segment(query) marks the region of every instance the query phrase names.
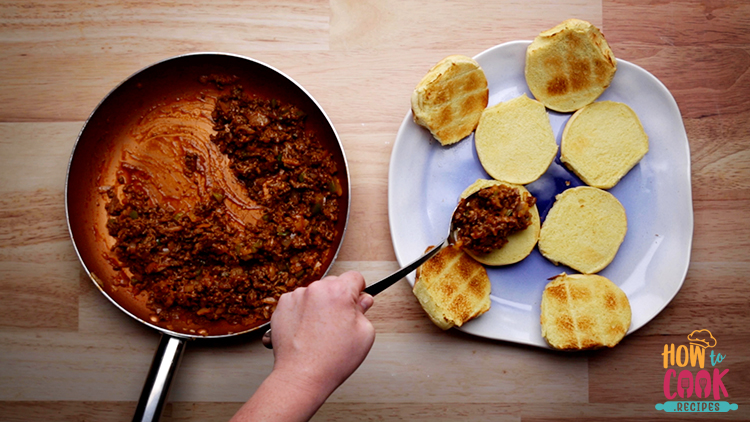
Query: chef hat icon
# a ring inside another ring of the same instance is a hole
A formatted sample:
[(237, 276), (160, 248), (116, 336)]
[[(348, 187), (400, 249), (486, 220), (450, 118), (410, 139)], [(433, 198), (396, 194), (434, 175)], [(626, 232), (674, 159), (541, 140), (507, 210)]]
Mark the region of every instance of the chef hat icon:
[(717, 340), (713, 336), (709, 330), (701, 329), (703, 330), (695, 330), (688, 335), (687, 337), (690, 343), (705, 348), (712, 348), (716, 346)]

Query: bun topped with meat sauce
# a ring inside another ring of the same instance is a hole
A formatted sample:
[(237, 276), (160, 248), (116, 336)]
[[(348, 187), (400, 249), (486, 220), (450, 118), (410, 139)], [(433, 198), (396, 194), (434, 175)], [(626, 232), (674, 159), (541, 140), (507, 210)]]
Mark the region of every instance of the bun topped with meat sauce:
[[(470, 197), (487, 188), (500, 187), (494, 198), (488, 198), (484, 203), (494, 201), (500, 205), (494, 206), (477, 204), (470, 207), (470, 211), (476, 213), (464, 219), (465, 227), (452, 227), (459, 232), (456, 236), (458, 243), (462, 243), (462, 237), (495, 237), (496, 242), (489, 245), (485, 243), (482, 249), (476, 248), (472, 251), (471, 244), (462, 246), (465, 251), (477, 261), (487, 265), (497, 266), (513, 264), (520, 261), (530, 254), (539, 239), (541, 222), (534, 198), (523, 186), (511, 184), (503, 181), (479, 179), (464, 190), (460, 197), (465, 205)], [(460, 204), (456, 211), (457, 216), (453, 219), (462, 219), (461, 213), (462, 207)], [(461, 231), (471, 231), (471, 233), (461, 233)], [(465, 245), (471, 242), (463, 241)], [(476, 208), (483, 208), (477, 212)], [(511, 204), (509, 208), (506, 204)]]

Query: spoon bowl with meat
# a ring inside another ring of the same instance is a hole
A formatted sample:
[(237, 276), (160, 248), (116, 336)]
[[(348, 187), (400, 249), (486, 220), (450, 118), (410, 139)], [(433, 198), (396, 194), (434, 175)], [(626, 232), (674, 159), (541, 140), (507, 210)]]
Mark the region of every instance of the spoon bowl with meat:
[(520, 261), (530, 254), (538, 240), (541, 226), (540, 218), (536, 205), (536, 199), (522, 186), (495, 180), (479, 179), (464, 190), (459, 203), (452, 215), (451, 228), (456, 243), (474, 259), (486, 265), (494, 266), (509, 265)]

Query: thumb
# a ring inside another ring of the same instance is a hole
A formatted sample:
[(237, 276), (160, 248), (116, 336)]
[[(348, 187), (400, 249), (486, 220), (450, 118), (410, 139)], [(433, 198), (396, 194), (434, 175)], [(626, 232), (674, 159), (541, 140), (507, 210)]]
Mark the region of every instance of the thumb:
[(371, 295), (366, 293), (362, 293), (359, 298), (359, 304), (361, 308), (363, 313), (366, 313), (369, 308), (371, 308), (374, 303), (374, 299)]

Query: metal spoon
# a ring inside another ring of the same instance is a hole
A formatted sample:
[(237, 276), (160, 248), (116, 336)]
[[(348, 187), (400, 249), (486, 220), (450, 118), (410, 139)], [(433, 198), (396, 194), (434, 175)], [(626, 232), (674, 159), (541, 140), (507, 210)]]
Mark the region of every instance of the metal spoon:
[[(407, 275), (418, 268), (422, 264), (432, 257), (444, 247), (453, 242), (455, 238), (452, 223), (453, 219), (452, 216), (458, 206), (458, 204), (451, 214), (451, 224), (448, 236), (438, 245), (431, 249), (415, 260), (406, 266), (396, 271), (390, 275), (368, 286), (364, 289), (364, 293), (374, 296), (388, 288)], [(262, 337), (262, 342), (265, 347), (269, 349), (273, 349), (272, 340), (272, 330), (269, 328)]]
[[(364, 292), (374, 296), (391, 286), (419, 267), (419, 266), (432, 257), (445, 246), (449, 243), (449, 238), (446, 238), (441, 244), (433, 248), (411, 263), (388, 276), (368, 286), (364, 290)], [(265, 347), (269, 349), (273, 349), (272, 340), (272, 330), (269, 328), (262, 337), (262, 342)]]

